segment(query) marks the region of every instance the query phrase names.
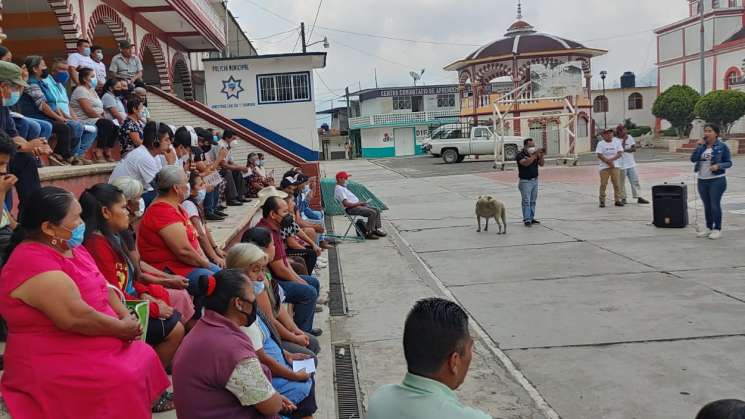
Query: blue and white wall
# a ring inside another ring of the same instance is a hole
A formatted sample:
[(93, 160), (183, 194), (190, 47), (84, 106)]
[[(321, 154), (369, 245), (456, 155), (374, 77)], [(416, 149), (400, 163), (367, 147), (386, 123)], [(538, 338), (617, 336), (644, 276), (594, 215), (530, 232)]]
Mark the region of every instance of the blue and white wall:
[[(317, 132), (313, 85), (313, 69), (325, 66), (325, 54), (313, 53), (309, 54), (288, 54), (272, 56), (261, 56), (225, 59), (214, 59), (204, 60), (204, 64), (207, 106), (258, 133), (271, 141), (308, 161), (316, 161), (319, 157), (320, 144)], [(290, 74), (307, 74), (309, 94), (301, 99), (271, 102), (260, 101), (259, 86), (259, 76)]]

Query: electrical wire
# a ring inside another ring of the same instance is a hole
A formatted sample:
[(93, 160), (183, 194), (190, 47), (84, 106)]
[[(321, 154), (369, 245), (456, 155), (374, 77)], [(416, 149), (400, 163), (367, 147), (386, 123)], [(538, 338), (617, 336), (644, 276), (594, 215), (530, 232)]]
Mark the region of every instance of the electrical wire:
[(289, 19), (259, 4), (251, 0), (243, 0), (266, 12), (280, 19), (290, 23), (292, 24), (296, 24), (297, 23)]
[(309, 42), (312, 38), (313, 32), (315, 28), (321, 8), (323, 1), (324, 0), (319, 0), (319, 2), (314, 19), (314, 20), (309, 33), (308, 38)]
[(277, 36), (289, 33), (297, 30), (297, 27), (293, 27), (287, 30), (269, 35), (266, 36), (253, 38), (254, 41), (259, 40), (263, 40), (271, 38)]
[(343, 43), (335, 39), (333, 43), (335, 45), (339, 45), (346, 48), (350, 49), (359, 53), (373, 57), (387, 62), (393, 64), (400, 66), (408, 70), (412, 71), (416, 67), (409, 65), (405, 64), (371, 53)]
[(339, 95), (339, 94), (329, 87), (319, 72), (315, 71), (315, 73), (316, 75), (328, 91), (334, 95)]

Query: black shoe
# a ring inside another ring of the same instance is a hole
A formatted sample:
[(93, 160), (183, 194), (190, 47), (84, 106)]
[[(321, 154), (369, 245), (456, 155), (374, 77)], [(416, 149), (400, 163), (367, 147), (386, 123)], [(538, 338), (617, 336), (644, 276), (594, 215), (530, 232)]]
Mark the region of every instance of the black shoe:
[(207, 213), (209, 214), (205, 214), (205, 219), (211, 221), (223, 221), (224, 219), (225, 218), (221, 216), (214, 213)]
[(216, 207), (217, 211), (223, 211), (228, 208), (227, 207), (222, 205), (219, 205)]
[(640, 197), (640, 199), (639, 197), (637, 201), (638, 203), (639, 204), (649, 204), (649, 201), (645, 199)]
[(373, 233), (369, 233), (371, 234), (367, 234), (365, 237), (366, 240), (378, 240), (379, 238), (378, 236)]
[(531, 224), (535, 224), (537, 225), (541, 224), (538, 220), (534, 219), (531, 222)]
[(243, 203), (237, 200), (230, 200), (232, 201), (228, 201), (227, 204), (229, 206), (242, 206), (243, 204)]
[(314, 336), (318, 337), (322, 335), (323, 334), (323, 330), (319, 328), (315, 328), (308, 332), (308, 333)]
[(530, 222), (524, 222), (525, 227), (532, 227), (532, 223)]
[(625, 205), (626, 203), (627, 205), (627, 203), (626, 199), (624, 199), (620, 202), (623, 203)]
[(377, 230), (372, 233), (376, 235), (379, 237), (386, 237), (387, 235), (388, 234), (380, 230)]
[(222, 217), (228, 217), (228, 214), (220, 210), (216, 210), (218, 211), (214, 211), (214, 215), (215, 214)]
[(600, 208), (605, 208), (606, 206), (604, 202), (601, 202), (599, 205)]
[(625, 204), (621, 201), (617, 202), (615, 202), (615, 206), (619, 207), (623, 207), (624, 205)]

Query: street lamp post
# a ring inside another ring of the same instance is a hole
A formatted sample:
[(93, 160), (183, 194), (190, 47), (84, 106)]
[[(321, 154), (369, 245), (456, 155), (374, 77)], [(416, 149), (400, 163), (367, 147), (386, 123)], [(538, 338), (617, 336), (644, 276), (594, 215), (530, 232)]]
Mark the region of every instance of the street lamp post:
[(304, 22), (301, 22), (301, 34), (302, 48), (302, 52), (305, 53), (307, 52), (307, 47), (311, 46), (316, 44), (323, 43), (323, 48), (328, 49), (330, 45), (326, 36), (322, 40), (318, 41), (308, 44), (306, 42), (305, 30), (305, 26)]
[(607, 71), (602, 71), (601, 70), (600, 75), (602, 82), (603, 95), (604, 103), (603, 109), (604, 115), (604, 129), (607, 129), (607, 117), (608, 105), (609, 105), (607, 96), (606, 95), (606, 91), (605, 80), (607, 75)]

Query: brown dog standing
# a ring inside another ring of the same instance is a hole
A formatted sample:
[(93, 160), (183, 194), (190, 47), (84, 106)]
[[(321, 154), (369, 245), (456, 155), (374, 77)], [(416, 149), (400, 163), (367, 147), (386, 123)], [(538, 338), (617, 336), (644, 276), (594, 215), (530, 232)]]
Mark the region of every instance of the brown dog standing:
[(499, 227), (498, 234), (506, 234), (506, 211), (503, 203), (490, 196), (480, 196), (477, 201), (475, 211), (477, 218), (478, 228), (477, 232), (481, 232), (481, 219), (482, 217), (486, 219), (486, 223), (484, 231), (488, 231), (489, 218), (494, 218)]

